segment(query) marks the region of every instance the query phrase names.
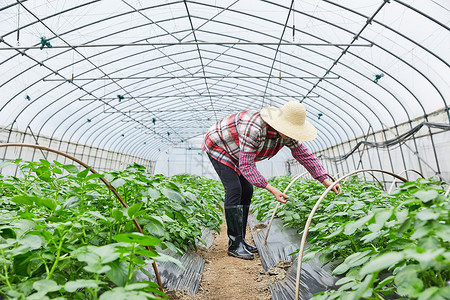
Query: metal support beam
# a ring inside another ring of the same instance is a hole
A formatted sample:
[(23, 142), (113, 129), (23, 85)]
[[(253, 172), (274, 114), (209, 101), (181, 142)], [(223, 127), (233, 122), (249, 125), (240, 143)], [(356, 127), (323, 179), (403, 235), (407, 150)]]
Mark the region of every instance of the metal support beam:
[[(241, 94), (181, 94), (177, 95), (156, 95), (142, 96), (130, 97), (124, 96), (123, 101), (130, 99), (159, 99), (172, 98), (187, 97), (185, 98), (192, 97), (233, 97), (237, 98), (242, 97), (263, 97), (263, 95)], [(265, 97), (278, 98), (305, 98), (303, 97), (312, 98), (319, 98), (321, 95), (311, 95), (307, 96), (303, 95), (268, 95)], [(118, 97), (106, 97), (104, 98), (101, 97), (97, 98), (88, 98), (90, 99), (82, 98), (77, 99), (80, 101), (93, 101), (114, 100), (118, 100)], [(199, 110), (193, 109), (185, 109), (191, 111), (212, 111), (216, 110), (217, 111), (223, 109), (197, 109)], [(151, 112), (154, 110), (145, 110)], [(180, 110), (173, 110), (176, 111), (180, 111)], [(181, 110), (182, 112), (186, 110)]]
[[(284, 42), (280, 43), (274, 42), (196, 42), (189, 42), (161, 43), (163, 42), (134, 43), (120, 44), (122, 43), (112, 44), (102, 44), (58, 45), (52, 45), (52, 48), (44, 48), (48, 51), (54, 49), (64, 49), (87, 48), (121, 47), (156, 46), (215, 46), (213, 45), (223, 46), (276, 46), (280, 45), (285, 46), (303, 46), (320, 47), (324, 46), (347, 47), (372, 47), (373, 43), (363, 44), (330, 43), (294, 43)], [(21, 46), (17, 47), (1, 47), (0, 50), (40, 50), (41, 52), (40, 46)]]
[[(180, 76), (143, 76), (125, 77), (89, 78), (76, 78), (72, 79), (58, 78), (51, 78), (49, 79), (43, 78), (43, 81), (47, 82), (58, 81), (56, 82), (66, 81), (70, 82), (75, 81), (84, 81), (107, 80), (138, 80), (161, 79), (266, 79), (275, 78), (272, 76), (219, 76), (214, 75), (208, 76), (189, 76), (184, 75)], [(276, 79), (320, 79), (324, 80), (333, 79), (340, 79), (340, 76), (328, 76), (324, 77), (318, 76), (283, 76), (281, 78), (276, 76)]]

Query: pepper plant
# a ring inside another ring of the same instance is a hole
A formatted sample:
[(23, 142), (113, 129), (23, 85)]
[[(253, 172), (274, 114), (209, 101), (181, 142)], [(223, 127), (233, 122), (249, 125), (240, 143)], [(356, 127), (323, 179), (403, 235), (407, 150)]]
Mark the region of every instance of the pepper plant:
[[(311, 259), (317, 255), (323, 264), (333, 262), (337, 265), (332, 274), (339, 276), (336, 290), (328, 291), (315, 295), (312, 299), (384, 299), (388, 298), (409, 299), (450, 299), (450, 249), (450, 209), (449, 198), (444, 196), (442, 183), (433, 179), (422, 179), (404, 184), (391, 195), (386, 194), (375, 183), (361, 182), (355, 177), (342, 184), (343, 193), (337, 196), (328, 194), (314, 216), (309, 232), (308, 240), (312, 245), (304, 257), (304, 261)], [(325, 189), (316, 182), (309, 180), (303, 180), (291, 188), (289, 202), (280, 209), (278, 216), (283, 219), (284, 226), (296, 228), (301, 231), (312, 208)], [(267, 217), (275, 205), (269, 194), (261, 190), (253, 208), (260, 218)], [(276, 179), (273, 184), (286, 185), (291, 179), (285, 177)]]
[[(143, 267), (156, 261), (166, 261), (179, 262), (159, 252), (161, 248), (169, 248), (178, 253), (186, 250), (197, 241), (201, 241), (201, 226), (218, 229), (222, 220), (220, 209), (217, 205), (222, 193), (215, 182), (202, 178), (167, 178), (161, 175), (151, 175), (145, 172), (145, 168), (136, 164), (129, 166), (126, 170), (101, 174), (91, 174), (88, 169), (79, 169), (73, 165), (47, 161), (27, 162), (18, 160), (0, 164), (0, 168), (10, 164), (16, 165), (21, 176), (0, 176), (0, 298), (19, 299), (160, 299), (165, 297), (154, 282), (136, 282), (136, 274), (139, 270), (152, 277)], [(129, 204), (129, 208), (122, 208), (114, 196), (98, 178), (103, 176), (110, 180)], [(133, 218), (143, 225), (145, 236), (135, 232)], [(208, 198), (204, 193), (205, 186), (209, 186), (216, 196)], [(194, 181), (202, 186), (197, 190)]]

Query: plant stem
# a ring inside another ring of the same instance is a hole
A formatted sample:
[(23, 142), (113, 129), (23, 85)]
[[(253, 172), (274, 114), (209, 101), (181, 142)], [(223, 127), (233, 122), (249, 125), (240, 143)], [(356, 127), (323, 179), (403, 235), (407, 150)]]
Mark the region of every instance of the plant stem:
[(52, 276), (60, 260), (60, 258), (63, 242), (66, 235), (65, 233), (61, 238), (57, 251), (57, 255), (54, 263), (49, 273), (48, 274), (46, 279), (49, 280)]
[(445, 281), (442, 277), (441, 273), (439, 272), (437, 272), (437, 274), (439, 278), (440, 282), (440, 286), (443, 287), (445, 286)]
[[(6, 263), (4, 263), (3, 266), (5, 275), (3, 276), (2, 276), (5, 280), (6, 283), (10, 290), (14, 290), (13, 289), (10, 282), (9, 283), (8, 271), (8, 267)], [(1, 252), (3, 258), (5, 258), (3, 250)], [(6, 262), (6, 259), (5, 260)]]
[(130, 253), (129, 260), (130, 260), (129, 263), (127, 278), (127, 280), (125, 285), (126, 287), (129, 283), (131, 279), (133, 263), (134, 252), (135, 248), (135, 244), (134, 242)]

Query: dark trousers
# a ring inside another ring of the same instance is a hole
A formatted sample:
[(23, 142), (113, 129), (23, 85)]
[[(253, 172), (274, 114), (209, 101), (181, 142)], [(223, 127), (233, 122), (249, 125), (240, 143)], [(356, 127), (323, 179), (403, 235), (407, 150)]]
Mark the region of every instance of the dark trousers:
[(253, 187), (241, 174), (240, 176), (231, 168), (219, 162), (208, 155), (209, 158), (223, 185), (225, 190), (225, 197), (224, 206), (227, 207), (239, 205), (250, 205), (251, 200), (253, 193)]

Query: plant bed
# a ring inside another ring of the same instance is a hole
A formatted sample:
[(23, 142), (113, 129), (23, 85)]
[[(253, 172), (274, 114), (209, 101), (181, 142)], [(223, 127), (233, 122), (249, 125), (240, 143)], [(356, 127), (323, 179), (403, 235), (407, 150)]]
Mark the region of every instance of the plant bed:
[[(129, 299), (135, 297), (142, 299), (160, 299), (165, 296), (154, 282), (137, 280), (136, 273), (153, 262), (177, 261), (155, 248), (169, 249), (180, 254), (195, 246), (196, 241), (203, 242), (201, 227), (218, 230), (222, 221), (222, 215), (219, 203), (221, 191), (213, 181), (203, 178), (191, 176), (179, 176), (168, 178), (161, 175), (149, 175), (143, 166), (135, 164), (122, 171), (117, 171), (104, 174), (90, 174), (88, 169), (79, 169), (75, 166), (42, 160), (38, 162), (17, 161), (1, 163), (0, 168), (12, 163), (18, 165), (22, 177), (0, 176), (0, 297), (36, 299), (64, 298), (75, 299)], [(101, 175), (108, 179), (127, 202), (130, 208), (123, 208), (105, 185), (97, 180)], [(145, 234), (135, 233), (134, 218), (140, 223)]]
[[(450, 235), (449, 213), (450, 209), (449, 198), (444, 196), (445, 191), (439, 181), (422, 179), (404, 184), (391, 195), (385, 194), (375, 183), (361, 182), (354, 178), (342, 184), (344, 192), (339, 195), (328, 195), (315, 214), (308, 239), (311, 245), (303, 260), (307, 261), (317, 256), (321, 263), (341, 262), (333, 271), (334, 275), (343, 276), (337, 283), (338, 289), (316, 294), (312, 299), (385, 299), (389, 297), (408, 299), (450, 299), (450, 289), (448, 285), (450, 265), (450, 253), (449, 249)], [(282, 206), (277, 214), (283, 221), (285, 227), (291, 227), (301, 231), (314, 204), (324, 190), (320, 184), (314, 181), (303, 180), (291, 188), (289, 202)], [(259, 219), (266, 218), (276, 205), (270, 194), (260, 190), (253, 204), (253, 210)], [(271, 185), (283, 187), (291, 180), (285, 177), (274, 179)]]

